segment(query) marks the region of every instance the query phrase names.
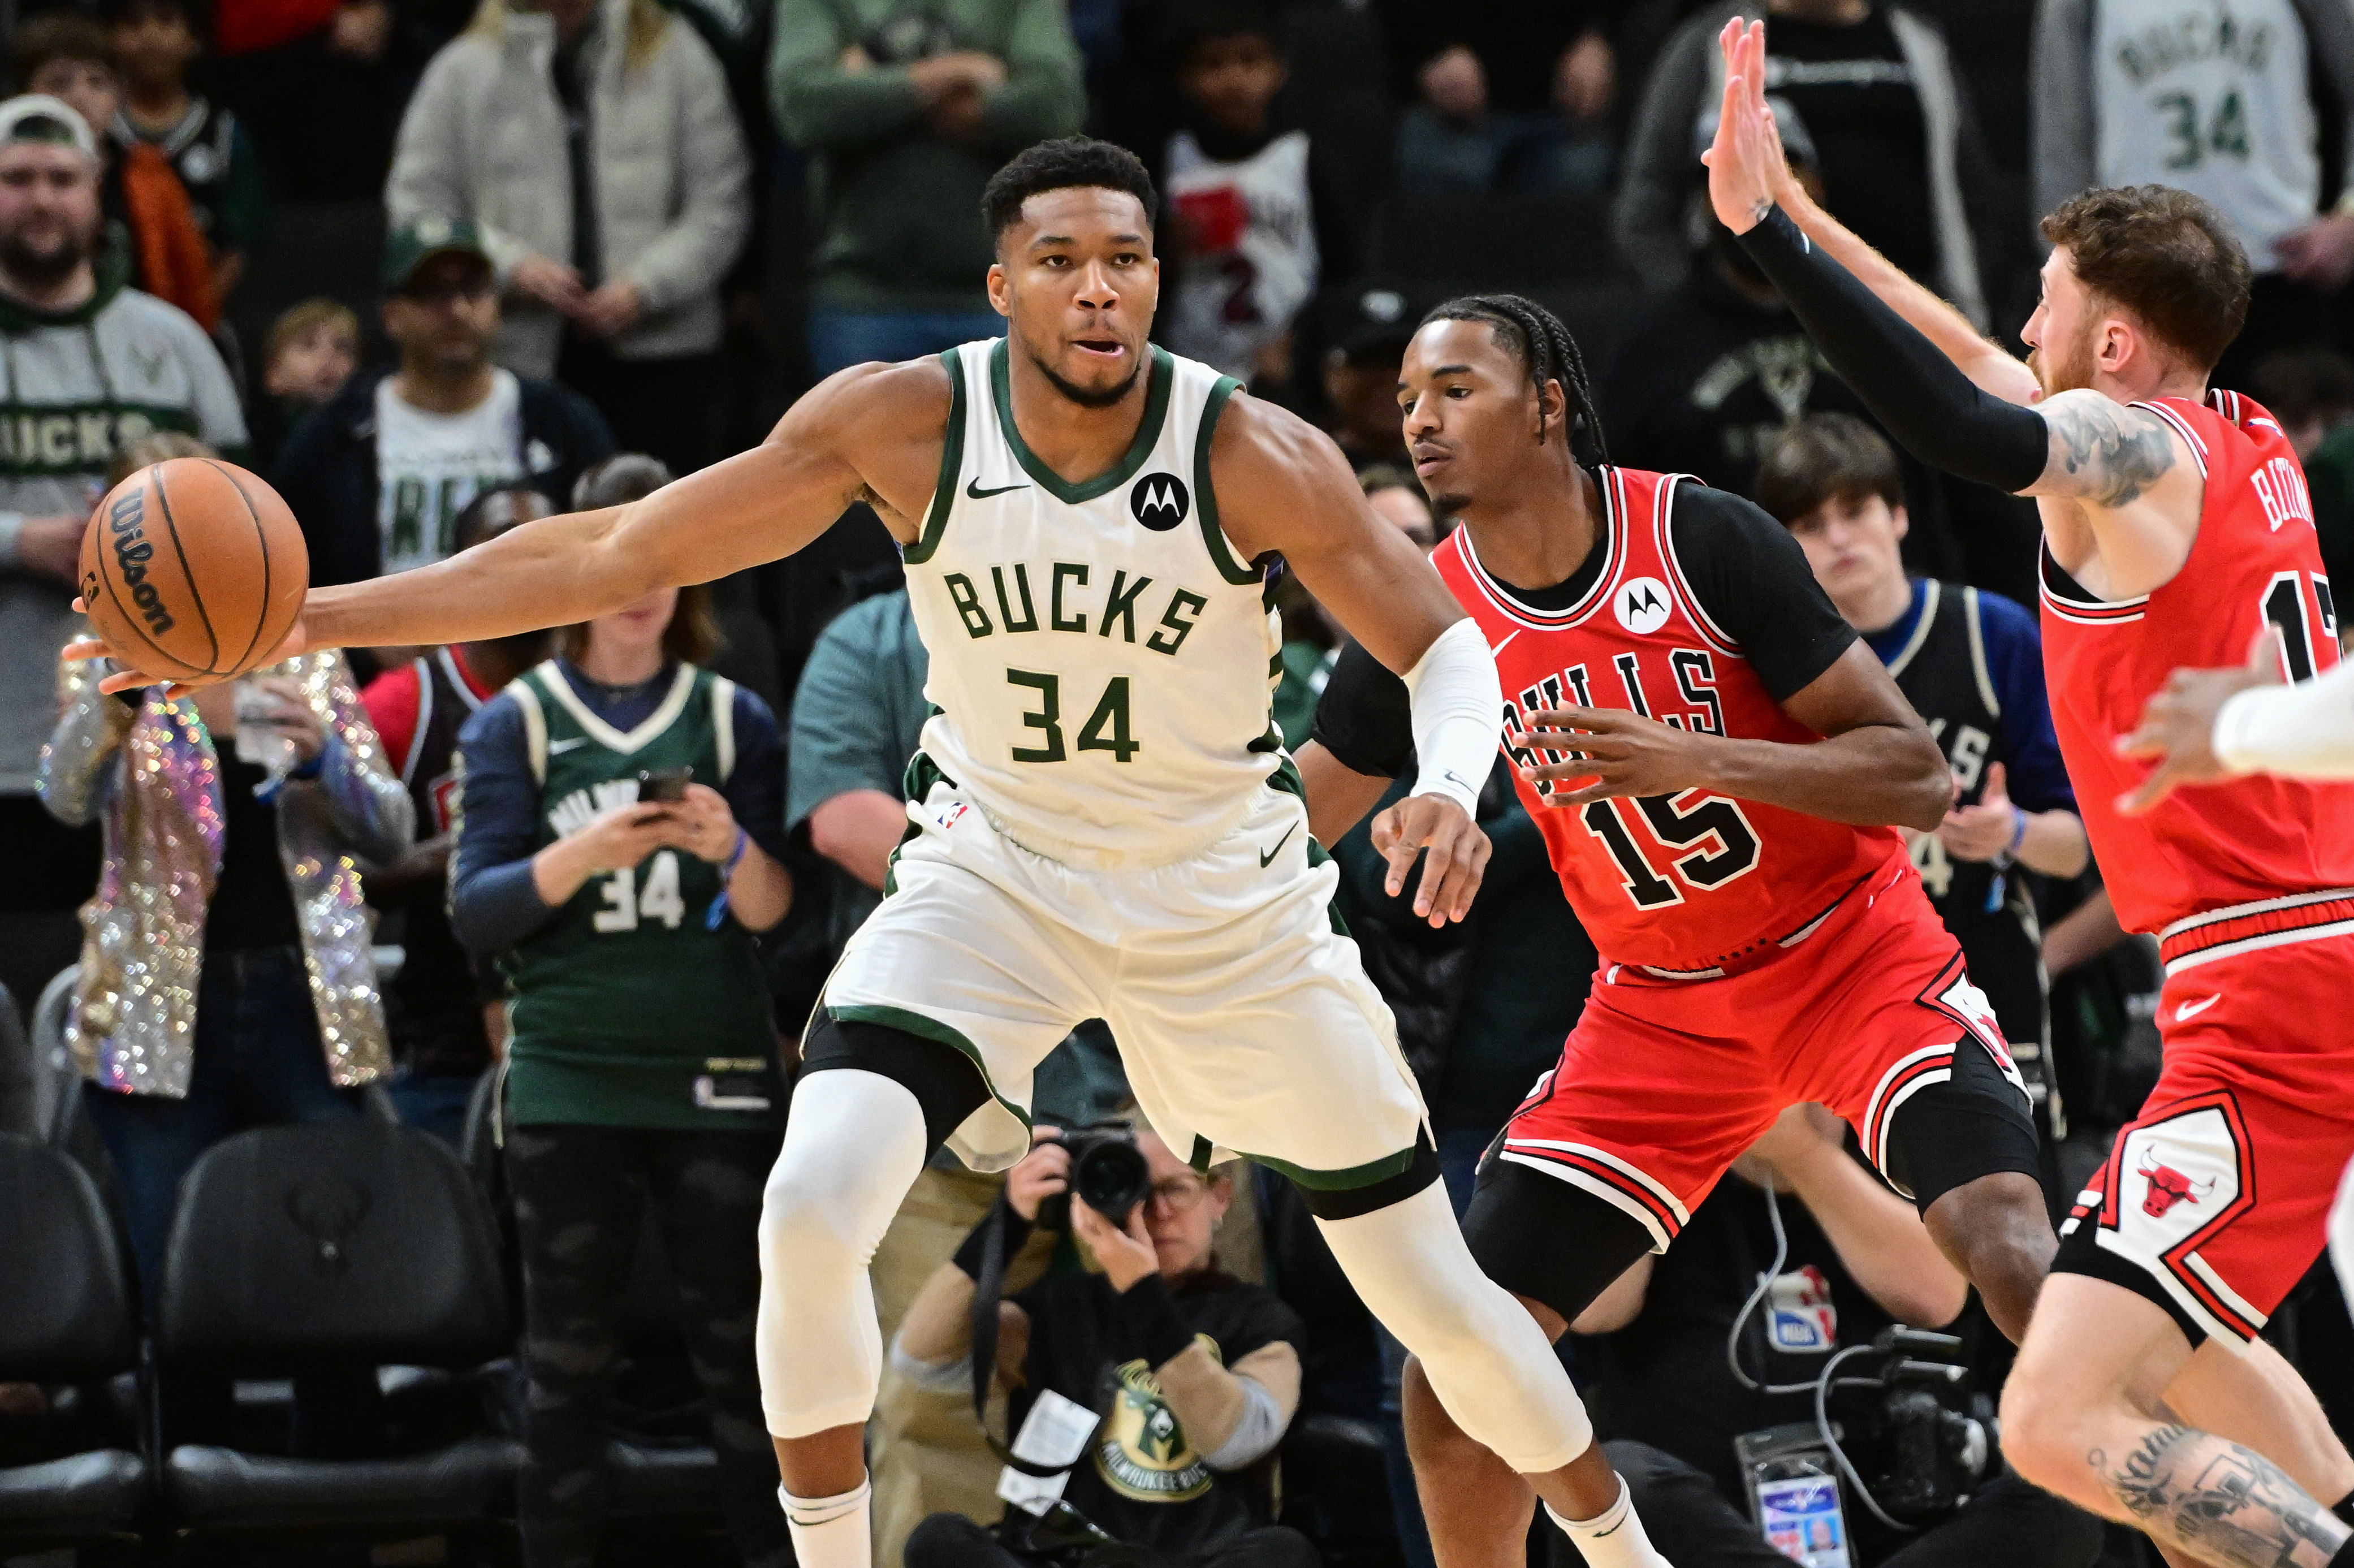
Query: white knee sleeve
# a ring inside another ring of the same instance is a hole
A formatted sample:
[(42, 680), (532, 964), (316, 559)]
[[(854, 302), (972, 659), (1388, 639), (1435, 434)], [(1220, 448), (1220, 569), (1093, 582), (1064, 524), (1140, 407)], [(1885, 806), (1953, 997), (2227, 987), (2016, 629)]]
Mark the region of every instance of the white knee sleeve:
[(1524, 1475), (1548, 1472), (1579, 1457), (1593, 1441), (1589, 1417), (1543, 1331), (1518, 1299), (1486, 1277), (1470, 1255), (1443, 1188), (1436, 1182), (1410, 1199), (1352, 1219), (1318, 1222), (1320, 1230), (1369, 1309), (1422, 1363), (1435, 1393), (1460, 1428)]
[(868, 1419), (882, 1367), (883, 1349), (868, 1270), (872, 1256), (923, 1165), (927, 1134), (919, 1103), (907, 1087), (875, 1073), (847, 1068), (813, 1072), (795, 1087), (783, 1147), (767, 1184), (759, 1236), (762, 1279), (756, 1351), (769, 1430), (777, 1437), (798, 1437)]

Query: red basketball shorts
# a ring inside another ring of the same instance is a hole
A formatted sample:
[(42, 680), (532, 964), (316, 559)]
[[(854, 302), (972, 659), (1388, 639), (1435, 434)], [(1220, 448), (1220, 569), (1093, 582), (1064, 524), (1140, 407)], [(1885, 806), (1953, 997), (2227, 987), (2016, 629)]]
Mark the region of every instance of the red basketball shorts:
[(2354, 1151), (2354, 1038), (2344, 1020), (2354, 988), (2354, 891), (2342, 890), (2233, 906), (2182, 920), (2160, 935), (2166, 972), (2158, 1019), (2165, 1053), (2161, 1075), (2137, 1120), (2119, 1134), (2108, 1161), (2075, 1200), (2054, 1268), (2106, 1279), (2141, 1294), (2172, 1314), (2194, 1346), (2211, 1335), (2244, 1345), (2311, 1266), (2323, 1245), (2332, 1197)]
[(1968, 980), (1959, 948), (1927, 900), (1909, 863), (1901, 860), (1845, 896), (1813, 929), (1760, 966), (1709, 978), (1678, 980), (1606, 960), (1560, 1060), (1509, 1122), (1496, 1156), (1588, 1190), (1638, 1219), (1663, 1251), (1729, 1165), (1792, 1103), (1820, 1101), (1850, 1121), (1876, 1168), (1909, 1195), (1902, 1160), (1892, 1170), (1892, 1123), (1911, 1100), (1939, 1086), (1972, 1089), (2003, 1124), (2002, 1137), (1960, 1139), (1936, 1190), (1919, 1196), (1923, 1203), (1982, 1170), (2033, 1168), (2035, 1142), (2026, 1089), (1988, 1000)]

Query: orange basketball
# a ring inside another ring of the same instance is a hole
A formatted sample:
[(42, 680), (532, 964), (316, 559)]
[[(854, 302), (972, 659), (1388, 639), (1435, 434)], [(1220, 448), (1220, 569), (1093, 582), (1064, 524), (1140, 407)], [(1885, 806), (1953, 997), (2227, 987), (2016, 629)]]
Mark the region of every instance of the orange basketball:
[(263, 662), (288, 633), (302, 607), (308, 584), (307, 547), (295, 518), (278, 493), (259, 477), (233, 465), (208, 458), (176, 458), (146, 468), (126, 479), (102, 500), (85, 535), (80, 558), (81, 595), (95, 629), (124, 664), (158, 678), (202, 683), (234, 676)]

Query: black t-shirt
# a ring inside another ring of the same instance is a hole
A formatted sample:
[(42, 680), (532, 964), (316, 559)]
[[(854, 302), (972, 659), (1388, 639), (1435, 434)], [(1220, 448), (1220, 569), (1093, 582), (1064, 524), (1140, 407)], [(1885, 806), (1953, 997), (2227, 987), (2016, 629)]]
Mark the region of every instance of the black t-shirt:
[(1907, 273), (1935, 287), (1940, 271), (1929, 185), (1926, 134), (1921, 101), (1883, 6), (1876, 6), (1862, 20), (1843, 26), (1775, 16), (1767, 26), (1768, 90), (1791, 103), (1816, 144), (1826, 192), (1825, 206)]
[[(1812, 1398), (1804, 1394), (1766, 1395), (1740, 1386), (1727, 1365), (1726, 1340), (1739, 1309), (1774, 1258), (1772, 1224), (1765, 1191), (1728, 1172), (1653, 1267), (1641, 1314), (1624, 1330), (1579, 1342), (1585, 1396), (1598, 1436), (1645, 1442), (1681, 1458), (1712, 1477), (1729, 1499), (1745, 1496), (1733, 1446), (1738, 1435), (1781, 1424), (1812, 1420)], [(1844, 1269), (1828, 1238), (1797, 1197), (1784, 1193), (1776, 1199), (1789, 1245), (1776, 1287), (1745, 1321), (1738, 1352), (1744, 1372), (1759, 1384), (1790, 1384), (1816, 1378), (1833, 1349), (1867, 1342), (1893, 1321)]]
[(207, 913), (206, 945), (210, 951), (298, 946), (300, 937), (292, 895), (280, 856), (275, 805), (257, 800), (254, 790), (267, 780), (266, 770), (223, 747), (218, 779), (224, 803), (225, 829), (222, 865)]
[[(1701, 607), (1734, 641), (1771, 696), (1783, 702), (1821, 675), (1858, 638), (1817, 582), (1800, 547), (1786, 529), (1752, 503), (1737, 496), (1689, 482), (1678, 486), (1670, 525), (1676, 555)], [(1357, 644), (1340, 658), (1320, 702), (1312, 736), (1346, 767), (1361, 774), (1395, 778), (1407, 771), (1413, 757), (1410, 698), (1403, 681)], [(1511, 588), (1515, 597), (1534, 609), (1559, 610), (1572, 606), (1594, 585), (1610, 554), (1600, 540), (1566, 580), (1544, 588)]]
[[(1121, 1342), (1113, 1288), (1101, 1274), (1053, 1275), (1013, 1298), (1031, 1319), (1030, 1340), (1023, 1369), (1025, 1385), (1012, 1397), (1011, 1428), (1017, 1432), (1039, 1390), (1048, 1388), (1096, 1412), (1102, 1420), (1086, 1452), (1072, 1468), (1064, 1499), (1113, 1536), (1177, 1562), (1214, 1550), (1264, 1520), (1248, 1495), (1249, 1475), (1210, 1470), (1166, 1404), (1138, 1347)], [(1213, 1270), (1192, 1277), (1172, 1290), (1178, 1316), (1227, 1367), (1270, 1343), (1283, 1341), (1302, 1349), (1305, 1329), (1294, 1310), (1269, 1292)]]

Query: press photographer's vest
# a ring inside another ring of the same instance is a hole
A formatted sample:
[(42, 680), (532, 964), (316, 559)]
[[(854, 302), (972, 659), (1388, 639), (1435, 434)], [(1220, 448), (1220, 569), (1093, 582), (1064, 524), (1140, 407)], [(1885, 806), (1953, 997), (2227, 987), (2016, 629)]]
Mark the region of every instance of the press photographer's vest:
[[(682, 849), (660, 849), (632, 868), (592, 876), (546, 925), (500, 959), (510, 990), (507, 1105), (516, 1124), (563, 1123), (690, 1128), (756, 1122), (767, 1114), (748, 1100), (771, 1099), (774, 1038), (769, 999), (750, 934), (730, 916), (710, 929), (705, 916), (723, 887), (719, 868)], [(691, 766), (695, 781), (719, 789), (735, 767), (734, 683), (683, 663), (657, 709), (630, 733), (614, 730), (579, 700), (553, 660), (523, 675), (507, 690), (523, 710), (533, 768), (540, 782), (535, 849), (579, 831), (605, 810), (637, 800), (640, 771)]]

